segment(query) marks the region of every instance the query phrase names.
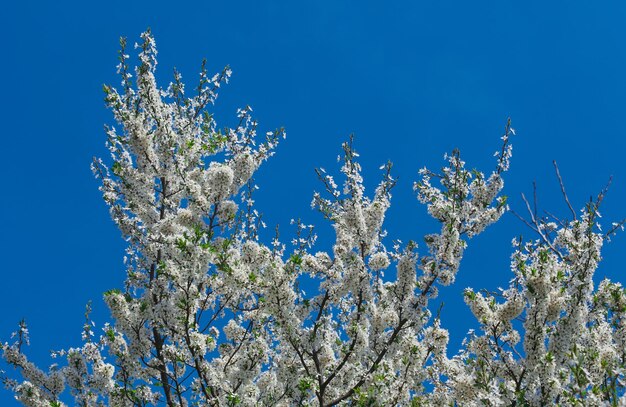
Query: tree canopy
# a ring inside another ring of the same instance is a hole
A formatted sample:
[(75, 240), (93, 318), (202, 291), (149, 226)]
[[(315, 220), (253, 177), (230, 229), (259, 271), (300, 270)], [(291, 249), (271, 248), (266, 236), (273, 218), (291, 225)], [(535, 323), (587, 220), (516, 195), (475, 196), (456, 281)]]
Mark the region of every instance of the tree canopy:
[(259, 131), (249, 106), (239, 110), (237, 127), (219, 128), (211, 112), (219, 90), (232, 74), (229, 67), (210, 77), (203, 62), (198, 85), (189, 92), (178, 72), (164, 90), (156, 82), (157, 50), (150, 31), (143, 33), (136, 68), (131, 70), (124, 38), (119, 55), (120, 87), (104, 86), (105, 100), (116, 121), (106, 130), (110, 159), (95, 159), (92, 167), (112, 216), (128, 245), (125, 260), (127, 276), (124, 287), (103, 293), (113, 318), (103, 326), (95, 328), (87, 316), (81, 346), (53, 353), (65, 362), (43, 370), (29, 361), (23, 350), (30, 340), (24, 322), (12, 340), (2, 345), (4, 360), (17, 368), (22, 377), (4, 376), (4, 382), (26, 406), (214, 406), (453, 405), (468, 406), (623, 405), (626, 355), (626, 292), (620, 284), (605, 280), (595, 287), (593, 277), (601, 257), (601, 247), (623, 224), (615, 223), (602, 232), (599, 209), (606, 190), (577, 212), (562, 191), (571, 212), (571, 219), (543, 219), (529, 202), (526, 222), (536, 235), (532, 240), (513, 240), (510, 286), (496, 293), (466, 289), (463, 296), (481, 328), (470, 333), (460, 350), (448, 350), (448, 332), (438, 312), (431, 307), (440, 287), (453, 284), (468, 242), (509, 210), (502, 190), (511, 155), (513, 130), (507, 122), (490, 172), (471, 171), (456, 150), (446, 156), (442, 170), (422, 169), (414, 188), (420, 201), (441, 225), (440, 231), (403, 243), (388, 236), (383, 225), (395, 183), (391, 162), (381, 167), (382, 177), (374, 191), (366, 191), (352, 138), (344, 144), (338, 180), (324, 169), (317, 169), (323, 192), (315, 193), (312, 203), (332, 225), (336, 237), (331, 251), (317, 251), (314, 227), (294, 220), (295, 237), (286, 244), (278, 233), (267, 243), (257, 233), (264, 225), (254, 201), (254, 173), (273, 153), (285, 130)]

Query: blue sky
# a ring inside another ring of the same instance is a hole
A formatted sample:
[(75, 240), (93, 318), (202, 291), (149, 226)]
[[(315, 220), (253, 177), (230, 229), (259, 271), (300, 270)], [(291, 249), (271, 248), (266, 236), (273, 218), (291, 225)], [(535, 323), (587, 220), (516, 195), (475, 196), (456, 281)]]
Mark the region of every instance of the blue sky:
[[(625, 117), (626, 105), (626, 3), (617, 1), (499, 1), (309, 1), (217, 2), (208, 0), (175, 6), (165, 1), (137, 2), (13, 2), (2, 5), (0, 76), (3, 80), (0, 107), (3, 140), (0, 164), (0, 255), (2, 259), (0, 293), (0, 337), (7, 339), (18, 321), (25, 317), (30, 325), (33, 346), (28, 350), (36, 361), (46, 361), (48, 351), (79, 344), (85, 303), (94, 300), (94, 319), (101, 324), (108, 319), (101, 292), (121, 285), (124, 278), (122, 262), (124, 243), (106, 211), (89, 168), (92, 156), (105, 156), (103, 125), (113, 121), (103, 102), (102, 83), (118, 85), (115, 69), (119, 36), (127, 36), (132, 44), (146, 27), (152, 27), (159, 51), (158, 79), (166, 86), (175, 65), (192, 85), (204, 56), (212, 72), (230, 64), (234, 73), (230, 84), (223, 89), (215, 110), (222, 125), (233, 124), (237, 107), (251, 104), (263, 130), (285, 126), (288, 137), (259, 172), (257, 203), (268, 225), (282, 224), (285, 237), (290, 217), (317, 224), (322, 246), (327, 243), (332, 230), (309, 206), (313, 191), (320, 189), (313, 168), (338, 169), (335, 159), (348, 135), (354, 132), (368, 186), (377, 183), (380, 165), (390, 159), (399, 178), (387, 224), (391, 238), (417, 239), (437, 229), (410, 189), (420, 167), (439, 168), (443, 154), (458, 146), (469, 165), (490, 172), (503, 127), (509, 115), (516, 130), (512, 167), (505, 181), (512, 208), (522, 212), (520, 193), (532, 194), (532, 181), (536, 180), (540, 208), (567, 216), (551, 163), (558, 162), (573, 205), (579, 208), (613, 176), (613, 185), (602, 212), (606, 223), (626, 217)], [(452, 333), (453, 348), (473, 324), (460, 294), (465, 286), (494, 289), (505, 285), (512, 276), (508, 268), (511, 238), (531, 232), (511, 214), (470, 243), (455, 286), (441, 290), (445, 303), (441, 318)], [(618, 236), (606, 249), (598, 275), (626, 282), (622, 257), (626, 244), (626, 236)], [(0, 405), (16, 406), (7, 392), (0, 392)]]

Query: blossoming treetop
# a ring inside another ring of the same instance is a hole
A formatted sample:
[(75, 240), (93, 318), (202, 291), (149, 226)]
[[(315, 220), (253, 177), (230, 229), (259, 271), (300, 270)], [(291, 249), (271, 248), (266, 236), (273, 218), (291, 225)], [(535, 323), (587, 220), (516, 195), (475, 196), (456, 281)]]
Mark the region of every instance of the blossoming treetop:
[[(2, 344), (4, 359), (19, 370), (22, 378), (4, 377), (19, 401), (28, 406), (165, 406), (418, 405), (617, 405), (624, 402), (624, 383), (626, 295), (620, 285), (605, 281), (595, 290), (592, 277), (599, 261), (601, 245), (619, 225), (602, 235), (596, 225), (602, 194), (570, 221), (547, 222), (532, 215), (528, 223), (539, 236), (535, 241), (515, 242), (511, 286), (498, 295), (465, 290), (465, 299), (480, 324), (480, 332), (471, 334), (457, 356), (448, 357), (448, 332), (428, 308), (439, 287), (454, 283), (467, 242), (507, 211), (506, 198), (500, 195), (511, 155), (510, 126), (506, 125), (494, 171), (487, 175), (467, 169), (457, 150), (447, 157), (447, 165), (438, 173), (424, 169), (415, 187), (419, 200), (441, 224), (440, 232), (424, 236), (425, 250), (420, 257), (417, 243), (387, 245), (383, 223), (395, 183), (389, 163), (381, 168), (384, 176), (371, 196), (366, 192), (352, 141), (344, 144), (341, 188), (323, 169), (317, 172), (326, 192), (314, 195), (313, 204), (332, 223), (336, 236), (331, 252), (314, 251), (315, 237), (311, 228), (298, 222), (294, 250), (288, 251), (278, 238), (266, 245), (256, 233), (262, 224), (252, 198), (254, 172), (272, 153), (284, 130), (269, 131), (261, 141), (249, 107), (239, 110), (236, 128), (219, 129), (210, 111), (220, 87), (232, 74), (228, 68), (209, 78), (203, 63), (198, 86), (190, 97), (178, 72), (166, 90), (158, 87), (155, 78), (157, 48), (149, 31), (142, 35), (138, 67), (131, 73), (123, 39), (118, 69), (122, 79), (120, 91), (105, 85), (106, 101), (118, 125), (107, 129), (110, 161), (94, 160), (93, 168), (112, 217), (128, 243), (125, 287), (104, 293), (112, 318), (96, 336), (90, 323), (85, 324), (82, 346), (54, 354), (68, 361), (61, 368), (54, 364), (46, 373), (29, 361), (23, 351), (29, 335), (23, 323), (13, 343)], [(305, 278), (313, 285), (308, 294), (300, 288)]]

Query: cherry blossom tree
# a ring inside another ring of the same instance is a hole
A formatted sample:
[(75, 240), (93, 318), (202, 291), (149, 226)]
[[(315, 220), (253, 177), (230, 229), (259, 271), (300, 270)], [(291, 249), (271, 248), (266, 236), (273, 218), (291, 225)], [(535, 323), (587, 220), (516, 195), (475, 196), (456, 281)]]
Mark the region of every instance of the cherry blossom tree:
[(103, 293), (112, 320), (97, 330), (87, 318), (81, 346), (52, 354), (63, 362), (44, 371), (29, 361), (23, 350), (30, 340), (23, 322), (11, 342), (2, 343), (3, 359), (22, 376), (4, 375), (4, 381), (23, 405), (35, 407), (64, 406), (336, 406), (454, 405), (465, 406), (626, 405), (623, 370), (626, 359), (626, 293), (620, 284), (604, 280), (596, 289), (593, 280), (603, 243), (621, 226), (620, 222), (603, 234), (597, 224), (603, 192), (570, 220), (547, 221), (537, 217), (529, 204), (529, 225), (538, 238), (513, 243), (511, 286), (497, 294), (466, 289), (465, 298), (481, 329), (471, 332), (458, 353), (449, 352), (446, 324), (430, 307), (440, 288), (454, 283), (467, 242), (508, 211), (502, 177), (510, 165), (512, 128), (507, 123), (491, 174), (468, 170), (458, 151), (453, 152), (440, 172), (421, 169), (421, 180), (414, 185), (419, 200), (442, 226), (439, 232), (423, 236), (424, 249), (415, 242), (390, 241), (383, 227), (395, 182), (390, 163), (382, 167), (382, 179), (373, 193), (366, 192), (352, 139), (344, 145), (339, 182), (322, 168), (317, 171), (324, 193), (315, 193), (312, 204), (332, 225), (336, 236), (330, 252), (316, 250), (314, 228), (297, 221), (292, 250), (278, 238), (264, 243), (257, 233), (263, 224), (253, 201), (253, 174), (285, 134), (282, 129), (259, 134), (249, 106), (239, 110), (235, 128), (219, 128), (210, 112), (220, 87), (230, 79), (230, 68), (210, 77), (203, 63), (197, 88), (188, 93), (178, 72), (165, 90), (155, 80), (157, 50), (149, 30), (138, 46), (139, 65), (131, 71), (124, 38), (119, 56), (120, 89), (104, 86), (105, 100), (117, 123), (107, 129), (109, 160), (94, 159), (93, 169), (110, 212), (128, 244), (125, 260), (127, 277), (123, 288)]
[(480, 333), (470, 332), (462, 350), (450, 360), (443, 355), (437, 364), (438, 375), (449, 379), (438, 381), (434, 392), (442, 402), (463, 405), (527, 405), (534, 406), (557, 405), (610, 406), (626, 405), (624, 393), (624, 369), (626, 358), (626, 290), (619, 284), (605, 279), (595, 289), (593, 276), (601, 257), (601, 247), (625, 222), (614, 223), (607, 233), (601, 233), (599, 208), (607, 189), (603, 190), (595, 200), (591, 200), (579, 214), (574, 211), (563, 188), (563, 194), (573, 217), (568, 221), (539, 219), (526, 200), (530, 220), (523, 220), (536, 232), (537, 239), (523, 242), (515, 238), (511, 266), (514, 276), (508, 288), (498, 293), (479, 293), (469, 288), (465, 290), (465, 300), (480, 324)]

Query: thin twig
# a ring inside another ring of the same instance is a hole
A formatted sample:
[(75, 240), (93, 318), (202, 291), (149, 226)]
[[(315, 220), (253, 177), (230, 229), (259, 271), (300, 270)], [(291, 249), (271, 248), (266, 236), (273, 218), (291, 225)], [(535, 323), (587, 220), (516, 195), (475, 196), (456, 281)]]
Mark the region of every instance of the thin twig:
[(544, 210), (544, 213), (555, 220), (561, 227), (565, 228), (568, 226), (562, 220), (550, 212), (546, 210)]
[(612, 228), (604, 234), (604, 238), (608, 239), (612, 236), (617, 233), (617, 230), (621, 228), (623, 231), (624, 227), (624, 224), (626, 224), (626, 219), (622, 219), (621, 221), (617, 222), (614, 223)]
[(556, 160), (553, 160), (553, 163), (563, 196), (566, 203), (573, 216), (573, 220), (577, 219), (576, 213), (567, 196), (565, 188)]
[(513, 210), (510, 210), (511, 213), (516, 216), (516, 217), (530, 228), (535, 231), (536, 231), (535, 227), (523, 217)]
[(533, 211), (534, 219), (537, 220), (537, 194), (536, 181), (533, 181)]
[(610, 176), (605, 187), (601, 190), (596, 199), (596, 203), (595, 204), (596, 210), (598, 209), (610, 187), (612, 182), (612, 176)]

